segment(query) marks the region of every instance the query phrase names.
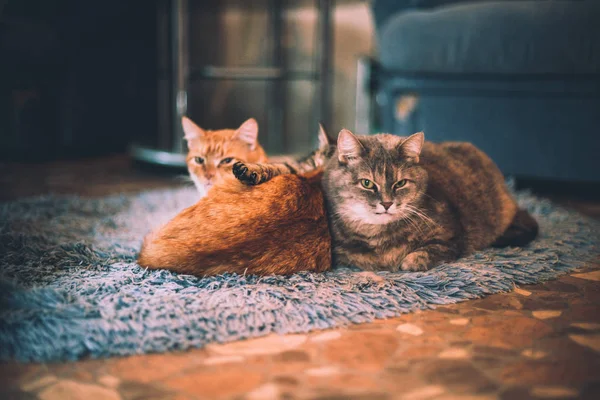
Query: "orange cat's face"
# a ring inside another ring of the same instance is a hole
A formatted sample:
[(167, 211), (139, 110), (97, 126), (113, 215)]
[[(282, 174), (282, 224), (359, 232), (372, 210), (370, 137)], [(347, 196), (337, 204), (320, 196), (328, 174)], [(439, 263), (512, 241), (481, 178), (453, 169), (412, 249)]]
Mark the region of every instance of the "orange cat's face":
[(258, 143), (258, 123), (252, 118), (243, 123), (238, 129), (204, 130), (187, 118), (183, 116), (182, 123), (189, 150), (186, 160), (190, 176), (202, 196), (214, 185), (223, 181), (226, 176), (231, 176), (232, 165), (237, 161), (252, 163), (268, 161), (263, 149)]

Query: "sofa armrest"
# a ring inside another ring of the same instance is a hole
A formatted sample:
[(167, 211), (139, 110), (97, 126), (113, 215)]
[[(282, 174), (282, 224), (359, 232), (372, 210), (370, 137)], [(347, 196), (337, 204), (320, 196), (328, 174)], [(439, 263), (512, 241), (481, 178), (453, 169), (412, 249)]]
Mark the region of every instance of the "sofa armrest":
[[(388, 18), (398, 13), (405, 11), (417, 9), (423, 10), (448, 5), (462, 3), (472, 3), (492, 0), (373, 0), (371, 6), (376, 28), (378, 32)], [(522, 1), (524, 0), (494, 0), (492, 1)], [(536, 1), (549, 1), (547, 0), (533, 0)]]
[(371, 2), (371, 8), (375, 23), (376, 28), (379, 29), (388, 18), (393, 15), (399, 12), (416, 8), (415, 3), (421, 0), (375, 0)]

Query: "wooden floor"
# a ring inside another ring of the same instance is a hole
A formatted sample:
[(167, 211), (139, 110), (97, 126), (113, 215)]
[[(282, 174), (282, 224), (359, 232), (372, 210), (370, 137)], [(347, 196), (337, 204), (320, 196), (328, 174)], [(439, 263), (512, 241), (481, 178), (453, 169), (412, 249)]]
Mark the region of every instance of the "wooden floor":
[[(266, 337), (182, 352), (51, 364), (0, 364), (0, 399), (13, 399), (295, 399), (556, 399), (571, 398), (600, 399), (600, 260), (595, 259), (575, 274), (542, 284), (523, 287), (512, 292), (372, 323), (304, 334)], [(135, 168), (125, 155), (90, 160), (33, 165), (0, 164), (0, 201), (50, 193), (95, 196), (190, 184), (177, 176)], [(600, 202), (562, 194), (553, 194), (554, 201), (600, 219)]]
[(0, 202), (24, 197), (49, 194), (76, 194), (88, 197), (101, 196), (118, 193), (128, 193), (151, 189), (173, 187), (186, 184), (187, 171), (181, 170), (161, 170), (137, 165), (125, 154), (92, 159), (34, 164), (14, 163), (0, 163)]

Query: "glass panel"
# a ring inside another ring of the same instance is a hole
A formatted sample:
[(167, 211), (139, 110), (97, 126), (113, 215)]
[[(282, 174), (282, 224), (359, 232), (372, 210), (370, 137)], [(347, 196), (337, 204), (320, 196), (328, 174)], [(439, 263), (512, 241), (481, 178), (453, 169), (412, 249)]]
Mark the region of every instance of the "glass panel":
[(214, 129), (235, 128), (249, 118), (253, 117), (259, 122), (259, 141), (268, 152), (269, 146), (269, 135), (267, 123), (267, 95), (268, 83), (256, 81), (212, 80), (199, 80), (190, 83), (189, 90), (188, 104), (189, 116), (200, 126), (207, 129)]
[(298, 1), (288, 1), (284, 14), (284, 37), (283, 44), (284, 54), (286, 58), (285, 62), (289, 70), (296, 71), (313, 71), (316, 63), (315, 52), (319, 50), (316, 41), (316, 30), (318, 26), (318, 11), (313, 0), (300, 0)]
[(317, 140), (317, 122), (314, 116), (316, 102), (314, 101), (315, 87), (314, 83), (306, 81), (297, 81), (293, 82), (288, 82), (285, 93), (287, 114), (285, 116), (285, 127), (284, 131), (286, 136), (285, 140), (287, 153), (299, 154), (304, 155), (309, 153), (315, 148)]
[(190, 66), (198, 68), (205, 65), (222, 66), (246, 66), (265, 67), (271, 65), (271, 55), (269, 23), (268, 0), (256, 0), (249, 2), (229, 0), (205, 0), (196, 2), (190, 2), (190, 15), (189, 19), (190, 33)]
[[(210, 0), (199, 2), (190, 2), (190, 66), (198, 68), (205, 65), (222, 66), (242, 66), (265, 67), (274, 66), (273, 53), (273, 41), (277, 39), (272, 31), (272, 22), (269, 8), (272, 2), (267, 0), (260, 0), (249, 2), (231, 0), (223, 1)], [(315, 36), (318, 19), (318, 14), (314, 0), (302, 0), (298, 1), (283, 1), (282, 41), (285, 63), (292, 71), (311, 71), (313, 67), (315, 45)]]

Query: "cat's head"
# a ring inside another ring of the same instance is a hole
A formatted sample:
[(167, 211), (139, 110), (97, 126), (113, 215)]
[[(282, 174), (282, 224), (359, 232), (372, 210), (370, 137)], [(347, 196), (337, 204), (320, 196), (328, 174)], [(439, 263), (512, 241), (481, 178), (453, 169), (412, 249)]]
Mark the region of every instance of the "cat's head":
[(396, 221), (407, 218), (414, 213), (427, 187), (427, 172), (419, 164), (419, 158), (424, 142), (424, 134), (420, 132), (408, 137), (400, 137), (388, 134), (381, 134), (370, 136), (356, 136), (347, 130), (342, 130), (338, 136), (336, 152), (328, 163), (324, 180), (324, 188), (336, 218), (340, 218), (349, 223), (358, 224), (384, 225)]
[(258, 125), (255, 119), (251, 118), (246, 121), (237, 129), (205, 130), (201, 128), (188, 118), (182, 117), (182, 124), (189, 151), (186, 160), (190, 176), (201, 194), (205, 194), (208, 189), (231, 175), (232, 166), (236, 161), (251, 162), (265, 162), (267, 158), (265, 152), (258, 142)]

